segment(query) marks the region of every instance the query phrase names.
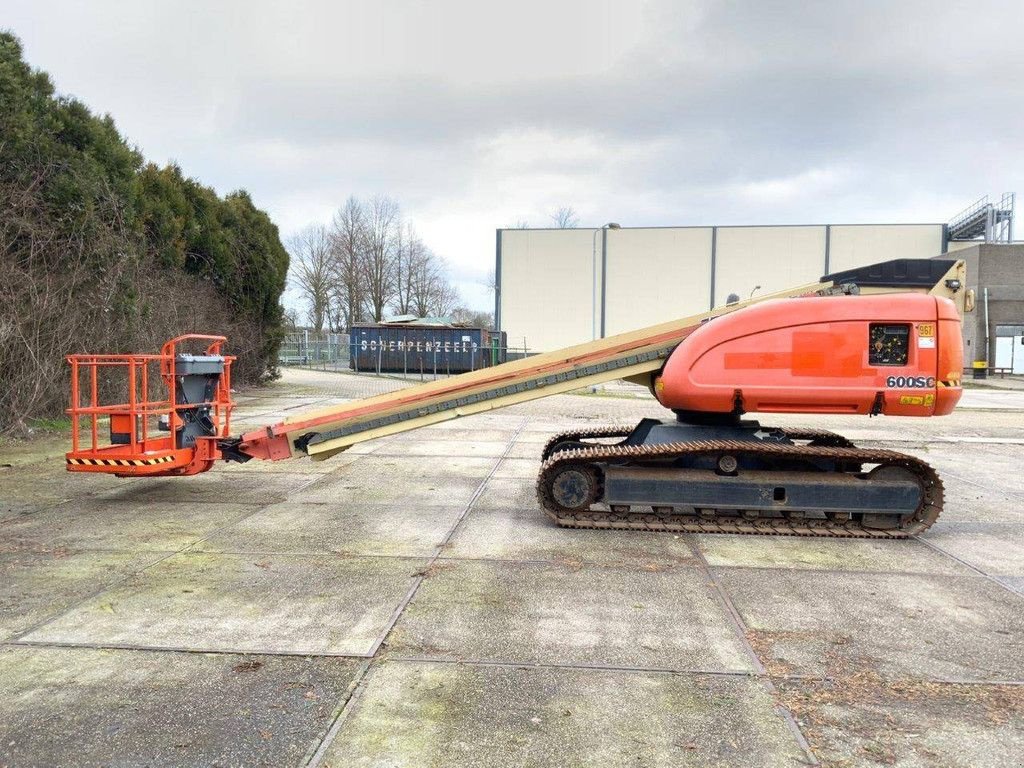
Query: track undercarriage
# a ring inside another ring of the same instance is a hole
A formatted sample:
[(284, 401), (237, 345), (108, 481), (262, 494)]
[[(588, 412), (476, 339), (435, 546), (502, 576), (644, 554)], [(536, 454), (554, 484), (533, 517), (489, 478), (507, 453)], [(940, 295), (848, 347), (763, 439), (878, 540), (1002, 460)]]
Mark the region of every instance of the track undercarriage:
[(943, 485), (933, 469), (917, 458), (889, 450), (861, 449), (835, 433), (766, 428), (751, 420), (722, 423), (687, 423), (645, 419), (635, 427), (588, 430), (555, 435), (545, 446), (536, 489), (545, 513), (561, 527), (683, 532), (881, 538), (905, 538), (923, 532), (937, 520), (943, 504)]

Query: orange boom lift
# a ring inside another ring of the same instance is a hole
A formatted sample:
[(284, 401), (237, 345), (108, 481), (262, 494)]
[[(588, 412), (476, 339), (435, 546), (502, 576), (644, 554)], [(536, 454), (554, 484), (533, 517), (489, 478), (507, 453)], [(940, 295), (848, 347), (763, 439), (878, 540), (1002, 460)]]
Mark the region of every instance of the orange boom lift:
[[(619, 378), (646, 384), (674, 418), (646, 418), (633, 427), (586, 430), (554, 436), (544, 448), (537, 486), (539, 504), (552, 521), (570, 527), (901, 538), (921, 532), (936, 520), (942, 505), (942, 482), (925, 462), (893, 451), (860, 449), (835, 433), (773, 428), (743, 417), (750, 413), (858, 414), (924, 417), (949, 414), (958, 402), (963, 358), (959, 314), (974, 307), (962, 260), (898, 260), (822, 277), (820, 281), (684, 319), (305, 414), (236, 436), (230, 436), (230, 358), (221, 353), (224, 337), (183, 336), (166, 343), (160, 355), (71, 355), (73, 447), (66, 459), (69, 471), (109, 472), (125, 477), (197, 474), (218, 461), (280, 460), (303, 454), (320, 461), (363, 441)], [(125, 373), (127, 395), (114, 404), (102, 404), (103, 370)], [(158, 371), (167, 398), (149, 400), (149, 363)], [(198, 341), (207, 344), (199, 355), (182, 351)]]

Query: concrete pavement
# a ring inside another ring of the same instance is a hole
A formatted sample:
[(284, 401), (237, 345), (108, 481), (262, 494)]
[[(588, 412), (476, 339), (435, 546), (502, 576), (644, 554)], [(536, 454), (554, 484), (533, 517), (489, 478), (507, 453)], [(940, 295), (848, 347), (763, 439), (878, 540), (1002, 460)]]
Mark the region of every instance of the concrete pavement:
[[(138, 481), (64, 473), (59, 440), (1, 449), (0, 526), (0, 766), (388, 766), (793, 765), (1020, 766), (1024, 747), (1024, 392), (970, 391), (967, 407), (944, 420), (766, 417), (764, 423), (834, 429), (865, 445), (894, 445), (936, 465), (946, 482), (946, 511), (932, 530), (915, 541), (891, 542), (570, 531), (551, 526), (536, 509), (533, 485), (540, 447), (551, 433), (588, 424), (627, 423), (662, 411), (650, 398), (565, 395), (366, 444), (321, 464), (305, 460), (225, 466), (195, 478)], [(393, 383), (340, 374), (289, 371), (282, 382), (241, 398), (240, 427), (255, 426), (289, 412), (372, 393)]]

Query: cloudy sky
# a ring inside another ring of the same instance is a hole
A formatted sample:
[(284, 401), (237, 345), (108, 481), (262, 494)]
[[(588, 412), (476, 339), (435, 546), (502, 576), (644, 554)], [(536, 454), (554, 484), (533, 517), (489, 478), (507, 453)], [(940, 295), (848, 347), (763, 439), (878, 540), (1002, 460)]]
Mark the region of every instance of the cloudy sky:
[(326, 221), (349, 194), (388, 193), (397, 199), (429, 245), (450, 262), (467, 302), (484, 309), (492, 303), (479, 283), (494, 263), (494, 229), (521, 221), (544, 227), (558, 206), (574, 206), (584, 227), (611, 220), (630, 225), (944, 221), (981, 195), (1024, 189), (1024, 47), (1020, 43), (1024, 2), (761, 2), (560, 0), (379, 2), (198, 2), (0, 0), (0, 23), (21, 37), (30, 63), (51, 73), (60, 89), (115, 117), (122, 132), (154, 162), (177, 161), (187, 173), (223, 192), (245, 187), (276, 221), (284, 237), (311, 222)]

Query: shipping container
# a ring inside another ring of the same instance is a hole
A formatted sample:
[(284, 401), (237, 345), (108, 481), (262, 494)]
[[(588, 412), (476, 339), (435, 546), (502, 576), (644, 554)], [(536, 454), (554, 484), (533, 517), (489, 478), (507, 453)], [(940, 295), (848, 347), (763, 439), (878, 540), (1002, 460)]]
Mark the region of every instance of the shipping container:
[(434, 325), (401, 324), (354, 324), (350, 329), (350, 368), (357, 371), (439, 375), (457, 374), (501, 363), (506, 360), (505, 334), (481, 328), (470, 328)]

